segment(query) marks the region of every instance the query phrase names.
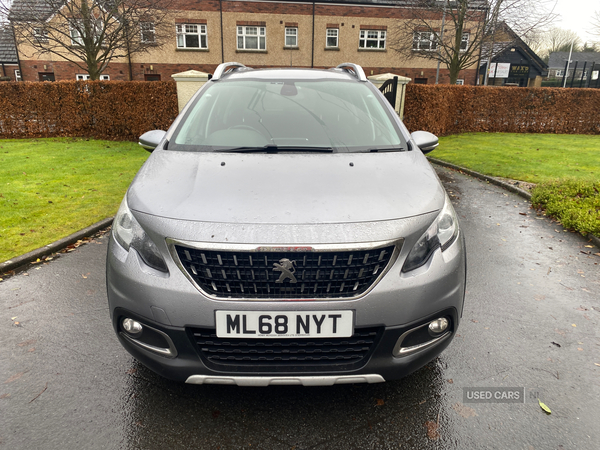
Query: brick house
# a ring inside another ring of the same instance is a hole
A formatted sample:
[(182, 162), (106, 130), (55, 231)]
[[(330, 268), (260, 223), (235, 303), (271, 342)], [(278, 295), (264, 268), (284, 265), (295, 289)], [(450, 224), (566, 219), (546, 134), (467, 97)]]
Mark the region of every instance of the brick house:
[[(410, 19), (411, 9), (410, 2), (405, 0), (320, 0), (316, 2), (302, 0), (175, 0), (167, 17), (173, 33), (171, 38), (161, 46), (146, 53), (133, 55), (129, 58), (114, 59), (103, 73), (104, 79), (115, 80), (170, 80), (173, 74), (193, 69), (210, 73), (222, 62), (235, 61), (254, 67), (279, 67), (283, 66), (329, 68), (344, 62), (353, 62), (362, 65), (367, 75), (392, 72), (421, 83), (435, 84), (437, 62), (423, 58), (404, 59), (389, 46), (390, 33), (400, 21)], [(18, 44), (18, 56), (21, 63), (23, 81), (41, 81), (85, 79), (87, 75), (73, 64), (49, 53), (38, 54), (24, 44)], [(476, 84), (477, 64), (470, 68), (462, 71), (459, 76), (467, 84)], [(142, 39), (151, 39), (153, 30), (151, 23), (146, 30), (141, 30)], [(449, 83), (448, 70), (441, 68), (440, 83)], [(13, 9), (18, 7), (20, 2), (43, 2), (43, 0), (14, 0)]]

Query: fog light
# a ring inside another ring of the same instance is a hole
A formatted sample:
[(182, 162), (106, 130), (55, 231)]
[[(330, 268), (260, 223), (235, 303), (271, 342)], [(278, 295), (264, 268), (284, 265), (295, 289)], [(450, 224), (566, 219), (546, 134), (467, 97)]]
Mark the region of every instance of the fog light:
[(129, 318), (125, 318), (122, 322), (122, 326), (124, 330), (128, 333), (133, 336), (140, 335), (143, 329), (142, 324), (134, 320)]
[(447, 319), (445, 318), (438, 318), (430, 323), (429, 325), (429, 329), (432, 333), (437, 334), (439, 334), (445, 331), (448, 327), (449, 323)]

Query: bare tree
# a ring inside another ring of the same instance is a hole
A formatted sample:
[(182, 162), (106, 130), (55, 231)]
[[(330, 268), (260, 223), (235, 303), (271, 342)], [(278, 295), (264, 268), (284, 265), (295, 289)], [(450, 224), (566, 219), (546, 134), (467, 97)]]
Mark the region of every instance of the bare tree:
[(591, 21), (592, 29), (591, 34), (600, 37), (600, 10), (596, 11), (595, 11), (592, 17)]
[(582, 46), (581, 40), (579, 36), (576, 32), (569, 30), (553, 27), (546, 33), (545, 46), (547, 53), (570, 51), (571, 45), (573, 45), (573, 51), (576, 52), (580, 51)]
[(110, 62), (117, 58), (130, 58), (133, 54), (142, 53), (163, 44), (172, 31), (165, 19), (171, 0), (14, 0), (8, 11), (6, 5), (0, 5), (6, 12), (15, 32), (15, 38), (21, 50), (29, 48), (33, 54), (27, 56), (40, 56), (44, 54), (53, 54), (73, 63), (87, 72), (92, 80), (97, 80)]
[[(518, 37), (526, 37), (535, 30), (551, 22), (555, 16), (549, 7), (553, 0), (408, 0), (406, 5), (411, 7), (411, 18), (401, 21), (391, 33), (391, 47), (407, 58), (424, 58), (436, 61), (446, 66), (450, 73), (450, 83), (455, 84), (460, 71), (471, 67), (478, 62), (481, 57), (490, 60), (513, 42)], [(507, 35), (507, 25), (511, 31)]]

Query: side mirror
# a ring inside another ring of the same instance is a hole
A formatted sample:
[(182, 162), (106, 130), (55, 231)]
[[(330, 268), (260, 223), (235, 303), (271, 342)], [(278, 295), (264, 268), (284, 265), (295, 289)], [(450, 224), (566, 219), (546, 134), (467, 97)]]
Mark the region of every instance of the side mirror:
[(158, 145), (163, 139), (167, 132), (160, 130), (153, 130), (145, 133), (139, 138), (139, 143), (146, 151), (152, 152)]
[(431, 133), (424, 131), (416, 131), (410, 134), (415, 144), (420, 148), (423, 153), (427, 153), (433, 150), (438, 147), (439, 143), (438, 137)]

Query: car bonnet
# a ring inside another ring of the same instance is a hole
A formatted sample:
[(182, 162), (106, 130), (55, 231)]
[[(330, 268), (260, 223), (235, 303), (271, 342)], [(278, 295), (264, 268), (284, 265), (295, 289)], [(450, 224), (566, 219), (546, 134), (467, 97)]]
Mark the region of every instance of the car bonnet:
[(441, 209), (444, 202), (444, 191), (428, 161), (419, 151), (375, 153), (349, 153), (317, 154), (295, 153), (265, 154), (186, 152), (156, 150), (136, 176), (128, 192), (128, 202), (132, 210), (167, 218), (191, 221), (250, 224), (304, 224), (370, 222), (412, 217)]

